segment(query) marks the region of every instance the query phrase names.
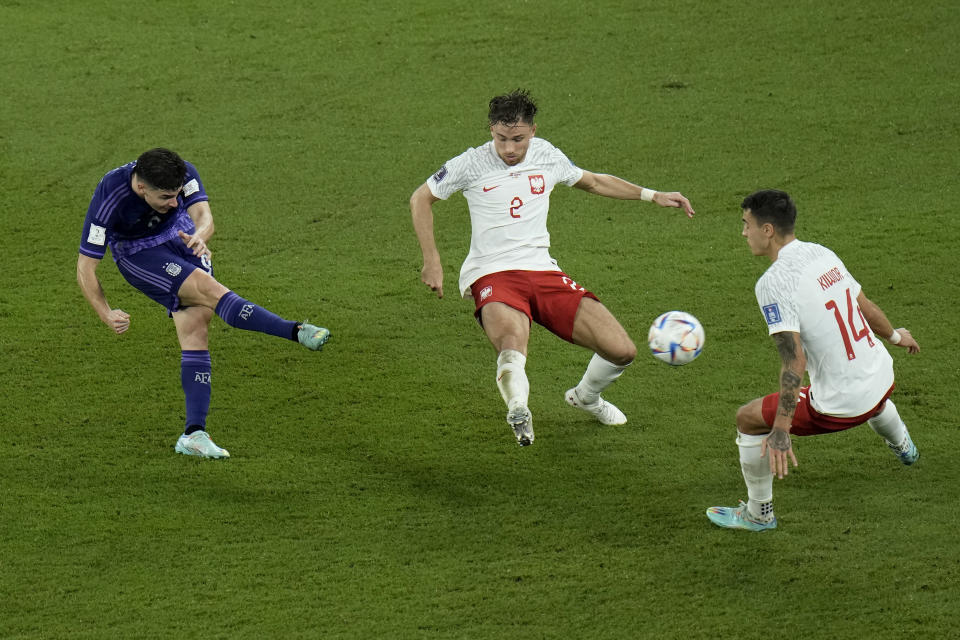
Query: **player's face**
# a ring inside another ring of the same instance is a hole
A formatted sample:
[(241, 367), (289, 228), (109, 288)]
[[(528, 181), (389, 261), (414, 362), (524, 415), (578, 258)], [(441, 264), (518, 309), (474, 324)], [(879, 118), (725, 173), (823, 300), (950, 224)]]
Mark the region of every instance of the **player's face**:
[(157, 189), (145, 183), (137, 182), (136, 187), (138, 193), (147, 203), (152, 208), (159, 213), (165, 214), (178, 207), (178, 202), (177, 197), (180, 193), (180, 189), (175, 190), (163, 189)]
[(746, 239), (749, 247), (754, 255), (768, 255), (771, 245), (771, 235), (772, 226), (768, 223), (761, 225), (753, 215), (750, 209), (744, 209), (742, 218), (743, 226), (741, 235)]
[(523, 161), (531, 140), (535, 136), (536, 125), (518, 122), (511, 125), (498, 123), (490, 127), (495, 149), (499, 157), (508, 165), (515, 165)]

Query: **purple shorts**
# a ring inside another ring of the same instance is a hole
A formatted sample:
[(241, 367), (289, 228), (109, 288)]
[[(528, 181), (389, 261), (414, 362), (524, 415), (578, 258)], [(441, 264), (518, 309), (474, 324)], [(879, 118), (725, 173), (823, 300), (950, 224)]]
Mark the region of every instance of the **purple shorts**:
[(136, 253), (119, 259), (117, 265), (120, 272), (129, 283), (172, 313), (181, 309), (178, 292), (185, 279), (196, 269), (201, 269), (211, 275), (213, 274), (212, 266), (208, 256), (194, 256), (179, 237), (163, 244), (142, 250)]

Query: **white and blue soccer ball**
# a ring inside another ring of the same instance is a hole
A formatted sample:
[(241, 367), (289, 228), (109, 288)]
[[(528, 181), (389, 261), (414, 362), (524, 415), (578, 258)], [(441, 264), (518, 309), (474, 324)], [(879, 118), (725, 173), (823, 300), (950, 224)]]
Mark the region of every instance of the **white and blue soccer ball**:
[(648, 342), (652, 355), (656, 358), (671, 365), (677, 366), (688, 364), (698, 357), (702, 351), (705, 341), (705, 332), (700, 322), (691, 314), (681, 311), (674, 310), (662, 314), (655, 319), (649, 330), (648, 337)]

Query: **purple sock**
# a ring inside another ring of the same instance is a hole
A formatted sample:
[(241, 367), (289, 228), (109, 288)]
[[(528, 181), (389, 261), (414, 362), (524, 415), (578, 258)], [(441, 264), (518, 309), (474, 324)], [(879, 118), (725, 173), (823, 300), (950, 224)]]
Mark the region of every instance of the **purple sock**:
[(195, 431), (204, 429), (206, 419), (209, 409), (211, 394), (211, 360), (208, 350), (183, 350), (181, 361), (181, 381), (185, 396), (186, 414), (186, 427), (184, 432), (188, 435)]
[(217, 315), (232, 327), (259, 332), (288, 339), (295, 340), (297, 322), (286, 320), (261, 307), (250, 302), (230, 291), (221, 298), (215, 310)]

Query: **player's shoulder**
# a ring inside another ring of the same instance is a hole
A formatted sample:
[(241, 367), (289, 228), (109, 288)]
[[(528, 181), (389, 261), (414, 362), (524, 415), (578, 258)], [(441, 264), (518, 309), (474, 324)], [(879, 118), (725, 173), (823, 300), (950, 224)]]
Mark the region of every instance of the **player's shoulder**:
[(796, 245), (796, 252), (799, 258), (812, 259), (818, 259), (824, 257), (836, 257), (836, 254), (826, 246), (813, 242), (802, 241), (798, 239), (794, 241), (791, 245)]
[(107, 211), (112, 211), (122, 202), (131, 191), (130, 183), (133, 170), (136, 162), (130, 162), (110, 170), (99, 181), (91, 201), (91, 206), (95, 205), (101, 216)]
[(134, 168), (136, 163), (133, 161), (110, 170), (101, 178), (100, 183), (104, 188), (111, 190), (119, 186), (124, 186), (129, 183)]
[(781, 251), (781, 255), (765, 271), (758, 280), (755, 286), (755, 292), (758, 298), (788, 294), (796, 288), (801, 270), (793, 259), (793, 255)]
[(197, 169), (195, 165), (189, 161), (184, 160), (184, 164), (186, 168), (188, 175), (198, 176), (199, 174)]
[(530, 145), (530, 152), (537, 155), (550, 156), (558, 154), (563, 155), (563, 152), (556, 146), (554, 144), (543, 138), (534, 136), (531, 140)]
[(464, 178), (469, 179), (496, 170), (501, 164), (491, 141), (476, 147), (471, 147), (447, 162), (443, 167)]

